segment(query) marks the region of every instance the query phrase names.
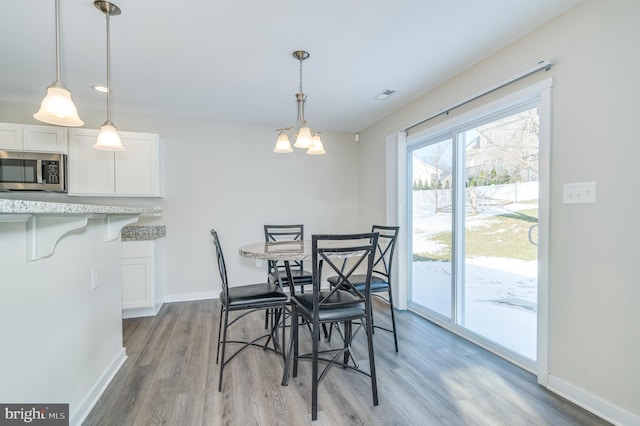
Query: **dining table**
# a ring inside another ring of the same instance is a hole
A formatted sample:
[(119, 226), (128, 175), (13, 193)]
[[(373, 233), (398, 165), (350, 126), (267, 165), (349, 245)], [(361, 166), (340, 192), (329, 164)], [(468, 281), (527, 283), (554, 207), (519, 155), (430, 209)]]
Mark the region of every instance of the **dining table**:
[[(271, 262), (283, 262), (285, 265), (285, 269), (287, 276), (287, 282), (292, 283), (294, 282), (291, 276), (290, 262), (308, 260), (312, 259), (312, 246), (310, 240), (302, 240), (298, 241), (277, 241), (253, 243), (241, 246), (239, 250), (240, 255), (247, 258), (263, 260)], [(278, 268), (274, 268), (278, 279), (278, 283), (282, 288), (282, 278), (279, 273)], [(291, 285), (291, 291), (293, 295), (295, 291)]]
[[(290, 266), (290, 262), (299, 261), (311, 260), (313, 256), (312, 244), (312, 240), (295, 240), (291, 241), (278, 241), (251, 243), (244, 245), (239, 248), (239, 253), (242, 257), (276, 262), (283, 261), (287, 277), (287, 282), (293, 283)], [(333, 252), (330, 257), (337, 258), (345, 258), (359, 255), (358, 252), (350, 252), (346, 253), (338, 252)], [(285, 371), (283, 375), (282, 384), (287, 385), (287, 367), (290, 361), (289, 356), (285, 353)], [(278, 285), (282, 288), (283, 281), (277, 267), (275, 269), (278, 281)], [(340, 247), (340, 241), (331, 242), (323, 242), (338, 248)], [(295, 290), (294, 286), (288, 286), (291, 296), (295, 295)], [(287, 347), (284, 334), (283, 332), (283, 349)], [(291, 350), (291, 341), (289, 345), (289, 355)], [(285, 317), (283, 314), (283, 321)]]

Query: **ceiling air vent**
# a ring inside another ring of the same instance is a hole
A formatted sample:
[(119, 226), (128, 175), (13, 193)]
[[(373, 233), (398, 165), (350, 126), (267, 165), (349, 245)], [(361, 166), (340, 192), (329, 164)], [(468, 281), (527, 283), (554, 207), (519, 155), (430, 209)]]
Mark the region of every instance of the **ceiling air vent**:
[(396, 90), (392, 89), (386, 89), (375, 97), (374, 99), (379, 100), (385, 100), (395, 93), (396, 93)]

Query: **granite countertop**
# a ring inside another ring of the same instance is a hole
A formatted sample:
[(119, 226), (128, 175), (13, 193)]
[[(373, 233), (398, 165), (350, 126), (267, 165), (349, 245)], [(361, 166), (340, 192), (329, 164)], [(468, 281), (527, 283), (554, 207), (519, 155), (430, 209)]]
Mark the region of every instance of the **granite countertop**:
[(134, 214), (159, 216), (162, 210), (158, 207), (145, 208), (129, 207), (124, 207), (101, 205), (67, 203), (5, 199), (0, 199), (0, 214), (50, 214), (55, 215), (66, 214), (70, 215), (83, 214)]
[(166, 236), (166, 225), (128, 225), (123, 228), (121, 232), (121, 241), (141, 241), (158, 239)]

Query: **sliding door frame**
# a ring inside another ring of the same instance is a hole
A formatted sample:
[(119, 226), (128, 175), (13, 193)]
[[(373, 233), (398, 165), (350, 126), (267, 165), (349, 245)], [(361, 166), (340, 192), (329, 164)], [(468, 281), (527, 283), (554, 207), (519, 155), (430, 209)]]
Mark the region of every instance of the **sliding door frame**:
[[(462, 127), (505, 110), (536, 101), (539, 108), (539, 218), (537, 330), (537, 359), (535, 363), (524, 357), (519, 357), (499, 346), (478, 338), (475, 334), (455, 325), (457, 307), (453, 306), (451, 319), (436, 315), (428, 315), (428, 319), (537, 375), (538, 381), (542, 386), (547, 386), (548, 368), (548, 296), (550, 173), (550, 160), (552, 117), (552, 96), (553, 78), (548, 78), (483, 105), (480, 100), (473, 102), (479, 105), (477, 108), (408, 136), (403, 132), (391, 133), (387, 138), (387, 186), (395, 186), (395, 191), (387, 191), (387, 221), (391, 220), (401, 226), (402, 231), (398, 247), (398, 276), (396, 293), (400, 296), (397, 304), (400, 309), (407, 308), (423, 316), (427, 313), (408, 305), (408, 287), (411, 277), (411, 237), (409, 233), (411, 225), (411, 214), (408, 204), (410, 187), (407, 183), (409, 172), (408, 162), (409, 148), (427, 139), (431, 139), (454, 128)], [(454, 263), (453, 274), (461, 274), (461, 267), (455, 265), (462, 263), (459, 258)], [(454, 194), (456, 201), (465, 195)], [(454, 147), (454, 157), (459, 154)], [(459, 255), (460, 247), (454, 256)]]

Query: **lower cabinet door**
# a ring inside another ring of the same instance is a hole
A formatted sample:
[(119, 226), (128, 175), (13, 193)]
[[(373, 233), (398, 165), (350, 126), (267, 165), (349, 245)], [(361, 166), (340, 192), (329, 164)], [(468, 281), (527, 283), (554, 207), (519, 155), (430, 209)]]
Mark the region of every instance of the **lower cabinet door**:
[(148, 258), (133, 258), (131, 259), (122, 259), (123, 305), (123, 309), (150, 308), (154, 308), (154, 296), (152, 259)]

